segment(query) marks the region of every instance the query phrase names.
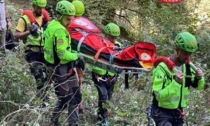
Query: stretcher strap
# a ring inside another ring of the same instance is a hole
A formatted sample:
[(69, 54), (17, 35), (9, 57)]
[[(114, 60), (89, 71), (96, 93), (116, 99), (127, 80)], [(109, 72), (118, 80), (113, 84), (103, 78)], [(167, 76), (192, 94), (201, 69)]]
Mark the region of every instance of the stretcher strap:
[(105, 47), (100, 48), (97, 52), (94, 57), (95, 60), (94, 63), (97, 63), (100, 55), (103, 50), (107, 48), (109, 48), (105, 46)]
[(84, 40), (89, 34), (87, 32), (81, 31), (80, 31), (83, 35), (83, 36), (79, 41), (78, 45), (77, 46), (77, 51), (80, 52), (80, 48)]
[(115, 46), (114, 45), (110, 45), (106, 43), (105, 42), (106, 46), (103, 47), (98, 50), (94, 57), (95, 61), (94, 63), (97, 63), (100, 55), (102, 51), (108, 48), (113, 48), (113, 50)]
[(109, 62), (111, 64), (113, 64), (114, 60), (117, 54), (118, 55), (120, 53), (116, 53), (112, 55), (110, 55)]
[(117, 54), (118, 53), (114, 53), (116, 54), (110, 55), (109, 62), (111, 65), (109, 65), (113, 68), (114, 68), (113, 63), (114, 59)]

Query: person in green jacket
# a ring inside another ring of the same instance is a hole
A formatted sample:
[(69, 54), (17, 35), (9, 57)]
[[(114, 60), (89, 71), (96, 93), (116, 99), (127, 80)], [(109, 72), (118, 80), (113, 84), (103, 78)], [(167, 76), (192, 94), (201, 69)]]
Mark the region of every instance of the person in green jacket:
[[(117, 74), (103, 69), (95, 66), (92, 69), (92, 79), (95, 84), (96, 87), (98, 92), (98, 119), (100, 122), (99, 124), (104, 126), (108, 126), (109, 125), (108, 118), (108, 112), (106, 108), (106, 107), (103, 106), (107, 101), (111, 99), (113, 92), (115, 83), (116, 83), (118, 76)], [(119, 26), (113, 23), (110, 23), (106, 25), (104, 29), (105, 33), (105, 37), (112, 42), (116, 44), (117, 45), (115, 46), (121, 47), (121, 44), (118, 42), (116, 43), (116, 39), (119, 35), (120, 37), (120, 30)]]
[(68, 118), (69, 126), (75, 126), (79, 125), (78, 110), (78, 105), (81, 101), (81, 95), (77, 78), (73, 69), (76, 66), (80, 68), (82, 68), (79, 66), (83, 65), (84, 66), (80, 61), (77, 53), (73, 53), (70, 46), (71, 42), (71, 38), (67, 30), (67, 28), (70, 22), (74, 17), (75, 13), (75, 8), (73, 4), (69, 2), (64, 0), (57, 3), (56, 8), (57, 15), (57, 19), (51, 21), (48, 26), (45, 32), (44, 33), (45, 40), (44, 47), (44, 57), (50, 67), (51, 66), (53, 69), (52, 78), (54, 83), (55, 91), (56, 96), (57, 95), (58, 99), (52, 115), (52, 124), (53, 122), (55, 126), (59, 125), (59, 117), (61, 113), (64, 109), (68, 107)]
[(195, 88), (199, 90), (203, 89), (205, 85), (205, 80), (203, 76), (204, 75), (203, 71), (199, 68), (195, 70), (191, 67), (189, 63), (187, 63), (192, 53), (193, 53), (197, 50), (198, 46), (197, 40), (196, 39), (191, 33), (187, 32), (181, 32), (176, 36), (175, 43), (175, 48), (176, 52), (173, 57), (169, 59), (176, 65), (176, 69), (179, 71), (175, 73), (170, 71), (168, 65), (163, 62), (160, 63), (153, 71), (153, 100), (151, 112), (151, 116), (154, 120), (157, 126), (183, 126), (184, 122), (183, 115), (183, 108), (187, 107), (187, 105), (189, 101), (190, 94), (190, 90), (188, 90), (192, 87)]

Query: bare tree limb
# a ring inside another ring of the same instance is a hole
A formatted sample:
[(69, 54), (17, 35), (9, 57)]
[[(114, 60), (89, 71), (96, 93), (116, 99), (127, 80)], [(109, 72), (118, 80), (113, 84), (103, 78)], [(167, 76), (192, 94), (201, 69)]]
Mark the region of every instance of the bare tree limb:
[(140, 12), (136, 10), (133, 10), (129, 8), (124, 8), (122, 9), (127, 10), (140, 14)]
[(115, 13), (114, 12), (115, 15), (121, 18), (124, 18), (129, 24), (132, 28), (135, 28), (127, 17), (129, 16), (125, 16)]

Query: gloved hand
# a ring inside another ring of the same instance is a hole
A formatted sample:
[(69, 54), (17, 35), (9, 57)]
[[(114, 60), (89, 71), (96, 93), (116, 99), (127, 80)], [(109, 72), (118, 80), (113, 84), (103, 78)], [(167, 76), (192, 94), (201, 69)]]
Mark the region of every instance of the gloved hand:
[(75, 61), (75, 65), (73, 66), (75, 66), (81, 69), (81, 70), (85, 70), (85, 62), (83, 58), (84, 57), (79, 57), (77, 61)]
[(116, 46), (115, 47), (114, 45), (113, 50), (118, 51), (122, 50), (120, 47)]
[(44, 22), (42, 28), (43, 26), (43, 28), (45, 31), (47, 27), (49, 23), (50, 22)]
[(34, 36), (38, 36), (38, 32), (39, 26), (37, 24), (33, 24), (30, 29), (30, 34)]
[(196, 77), (199, 81), (201, 79), (204, 74), (202, 70), (199, 68), (197, 68), (196, 73)]
[(178, 71), (175, 76), (175, 81), (179, 83), (180, 84), (184, 83), (183, 82), (184, 75), (183, 74), (181, 71)]

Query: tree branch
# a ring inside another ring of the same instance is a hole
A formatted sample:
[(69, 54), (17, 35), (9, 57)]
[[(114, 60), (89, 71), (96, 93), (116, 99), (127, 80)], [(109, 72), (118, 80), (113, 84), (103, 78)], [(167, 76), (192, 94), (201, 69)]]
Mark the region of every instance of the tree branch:
[(127, 10), (140, 14), (140, 12), (136, 10), (133, 10), (129, 8), (124, 8), (122, 9)]
[(115, 15), (121, 18), (124, 18), (129, 24), (132, 28), (135, 28), (131, 23), (129, 19), (127, 17), (129, 16), (125, 16), (115, 13), (114, 12)]

